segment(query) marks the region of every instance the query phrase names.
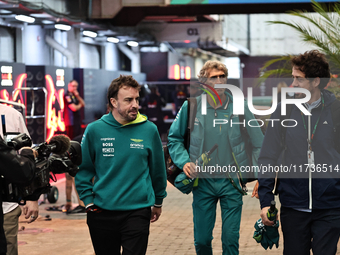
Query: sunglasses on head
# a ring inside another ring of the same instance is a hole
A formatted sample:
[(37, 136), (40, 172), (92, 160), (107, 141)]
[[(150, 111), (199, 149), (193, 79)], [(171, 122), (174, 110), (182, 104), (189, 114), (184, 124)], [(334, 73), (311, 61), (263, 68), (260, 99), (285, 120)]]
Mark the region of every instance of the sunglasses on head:
[(216, 78), (222, 79), (226, 79), (226, 75), (224, 74), (222, 75), (218, 75), (210, 77), (208, 78), (211, 79), (218, 79)]

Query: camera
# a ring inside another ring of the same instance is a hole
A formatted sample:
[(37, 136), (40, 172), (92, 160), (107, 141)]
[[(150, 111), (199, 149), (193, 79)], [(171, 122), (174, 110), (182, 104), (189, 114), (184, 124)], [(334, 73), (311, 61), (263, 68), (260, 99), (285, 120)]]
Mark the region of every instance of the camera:
[[(1, 184), (0, 184), (3, 201), (12, 202), (16, 202), (20, 204), (25, 203), (26, 200), (35, 200), (39, 199), (40, 195), (44, 193), (49, 193), (51, 188), (50, 179), (56, 182), (56, 178), (55, 174), (68, 173), (74, 177), (79, 170), (78, 166), (82, 163), (81, 147), (79, 143), (75, 141), (71, 141), (66, 135), (58, 135), (51, 138), (50, 142), (44, 142), (32, 148), (38, 152), (38, 156), (35, 160), (35, 175), (32, 182), (27, 186), (18, 185), (7, 181), (4, 177), (0, 178)], [(32, 142), (29, 136), (23, 133), (9, 139), (5, 136), (7, 141), (7, 145), (17, 150), (21, 149), (23, 147), (31, 146)]]

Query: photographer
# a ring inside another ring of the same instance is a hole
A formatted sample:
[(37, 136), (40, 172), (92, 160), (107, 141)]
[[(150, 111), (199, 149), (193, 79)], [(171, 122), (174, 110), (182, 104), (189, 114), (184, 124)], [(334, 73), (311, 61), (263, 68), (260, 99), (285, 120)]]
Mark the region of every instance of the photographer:
[[(7, 244), (7, 255), (18, 255), (18, 242), (17, 238), (18, 230), (18, 224), (20, 215), (23, 214), (27, 220), (28, 224), (36, 220), (38, 216), (39, 212), (38, 201), (27, 201), (25, 205), (21, 206), (16, 202), (7, 202), (5, 198), (4, 192), (1, 199), (6, 202), (2, 202), (3, 222), (3, 228), (5, 233)], [(14, 133), (24, 133), (29, 135), (23, 116), (20, 112), (13, 108), (3, 104), (0, 104), (0, 114), (4, 115), (4, 119), (1, 118), (2, 125), (0, 125), (0, 134), (4, 136), (7, 132)], [(11, 170), (11, 167), (5, 165), (5, 171)], [(12, 170), (11, 173), (15, 176), (17, 175), (17, 171)], [(20, 182), (19, 178), (13, 182), (17, 183)], [(10, 177), (5, 176), (7, 181)]]
[[(1, 117), (0, 134), (4, 134), (4, 138), (1, 138), (0, 147), (0, 159), (2, 163), (0, 167), (0, 175), (2, 175), (0, 184), (1, 192), (1, 197), (0, 201), (7, 201), (2, 203), (2, 211), (0, 235), (0, 255), (1, 255), (7, 242), (7, 251), (6, 255), (18, 255), (17, 237), (18, 231), (18, 222), (21, 212), (21, 208), (17, 205), (25, 200), (26, 204), (22, 208), (23, 214), (27, 220), (27, 223), (31, 223), (37, 219), (39, 212), (38, 203), (37, 201), (41, 194), (50, 192), (51, 185), (49, 183), (49, 179), (55, 180), (51, 173), (68, 173), (73, 177), (78, 171), (78, 166), (82, 161), (80, 144), (74, 141), (70, 142), (69, 138), (63, 135), (55, 136), (51, 139), (34, 147), (34, 151), (29, 147), (32, 143), (27, 130), (23, 117), (21, 113), (10, 107), (0, 104), (0, 111)], [(16, 136), (11, 138), (12, 134)], [(18, 150), (20, 155), (16, 154)]]
[(34, 159), (37, 152), (33, 150), (29, 147), (23, 147), (20, 152), (19, 156), (16, 151), (12, 148), (6, 145), (3, 139), (0, 136), (0, 160), (2, 163), (0, 167), (0, 174), (4, 176), (8, 180), (14, 183), (19, 184), (25, 185), (30, 183), (33, 179), (34, 175), (35, 167)]
[[(34, 159), (35, 153), (31, 148), (27, 147), (21, 148), (19, 156), (14, 149), (7, 146), (2, 138), (0, 136), (0, 162), (2, 162), (0, 168), (0, 175), (3, 175), (7, 180), (17, 184), (21, 184), (25, 185), (30, 183), (34, 177), (35, 167)], [(3, 226), (3, 216), (2, 207), (0, 207), (0, 255), (5, 255), (7, 250), (7, 245), (4, 231)], [(2, 200), (0, 196), (0, 203)]]

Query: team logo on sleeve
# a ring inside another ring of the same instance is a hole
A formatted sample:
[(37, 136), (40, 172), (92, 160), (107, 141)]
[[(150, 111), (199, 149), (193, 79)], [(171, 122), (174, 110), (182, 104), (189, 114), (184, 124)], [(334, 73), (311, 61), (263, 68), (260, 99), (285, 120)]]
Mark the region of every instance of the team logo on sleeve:
[(72, 102), (72, 100), (70, 96), (68, 95), (65, 97), (67, 102), (70, 103)]

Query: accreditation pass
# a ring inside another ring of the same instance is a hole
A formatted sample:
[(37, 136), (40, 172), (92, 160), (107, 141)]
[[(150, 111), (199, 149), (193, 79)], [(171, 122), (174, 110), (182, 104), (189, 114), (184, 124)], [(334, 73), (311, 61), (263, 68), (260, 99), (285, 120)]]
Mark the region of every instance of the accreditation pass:
[(314, 168), (314, 163), (315, 165), (314, 158), (314, 152), (310, 150), (308, 150), (307, 153), (308, 157), (308, 161), (309, 169)]

